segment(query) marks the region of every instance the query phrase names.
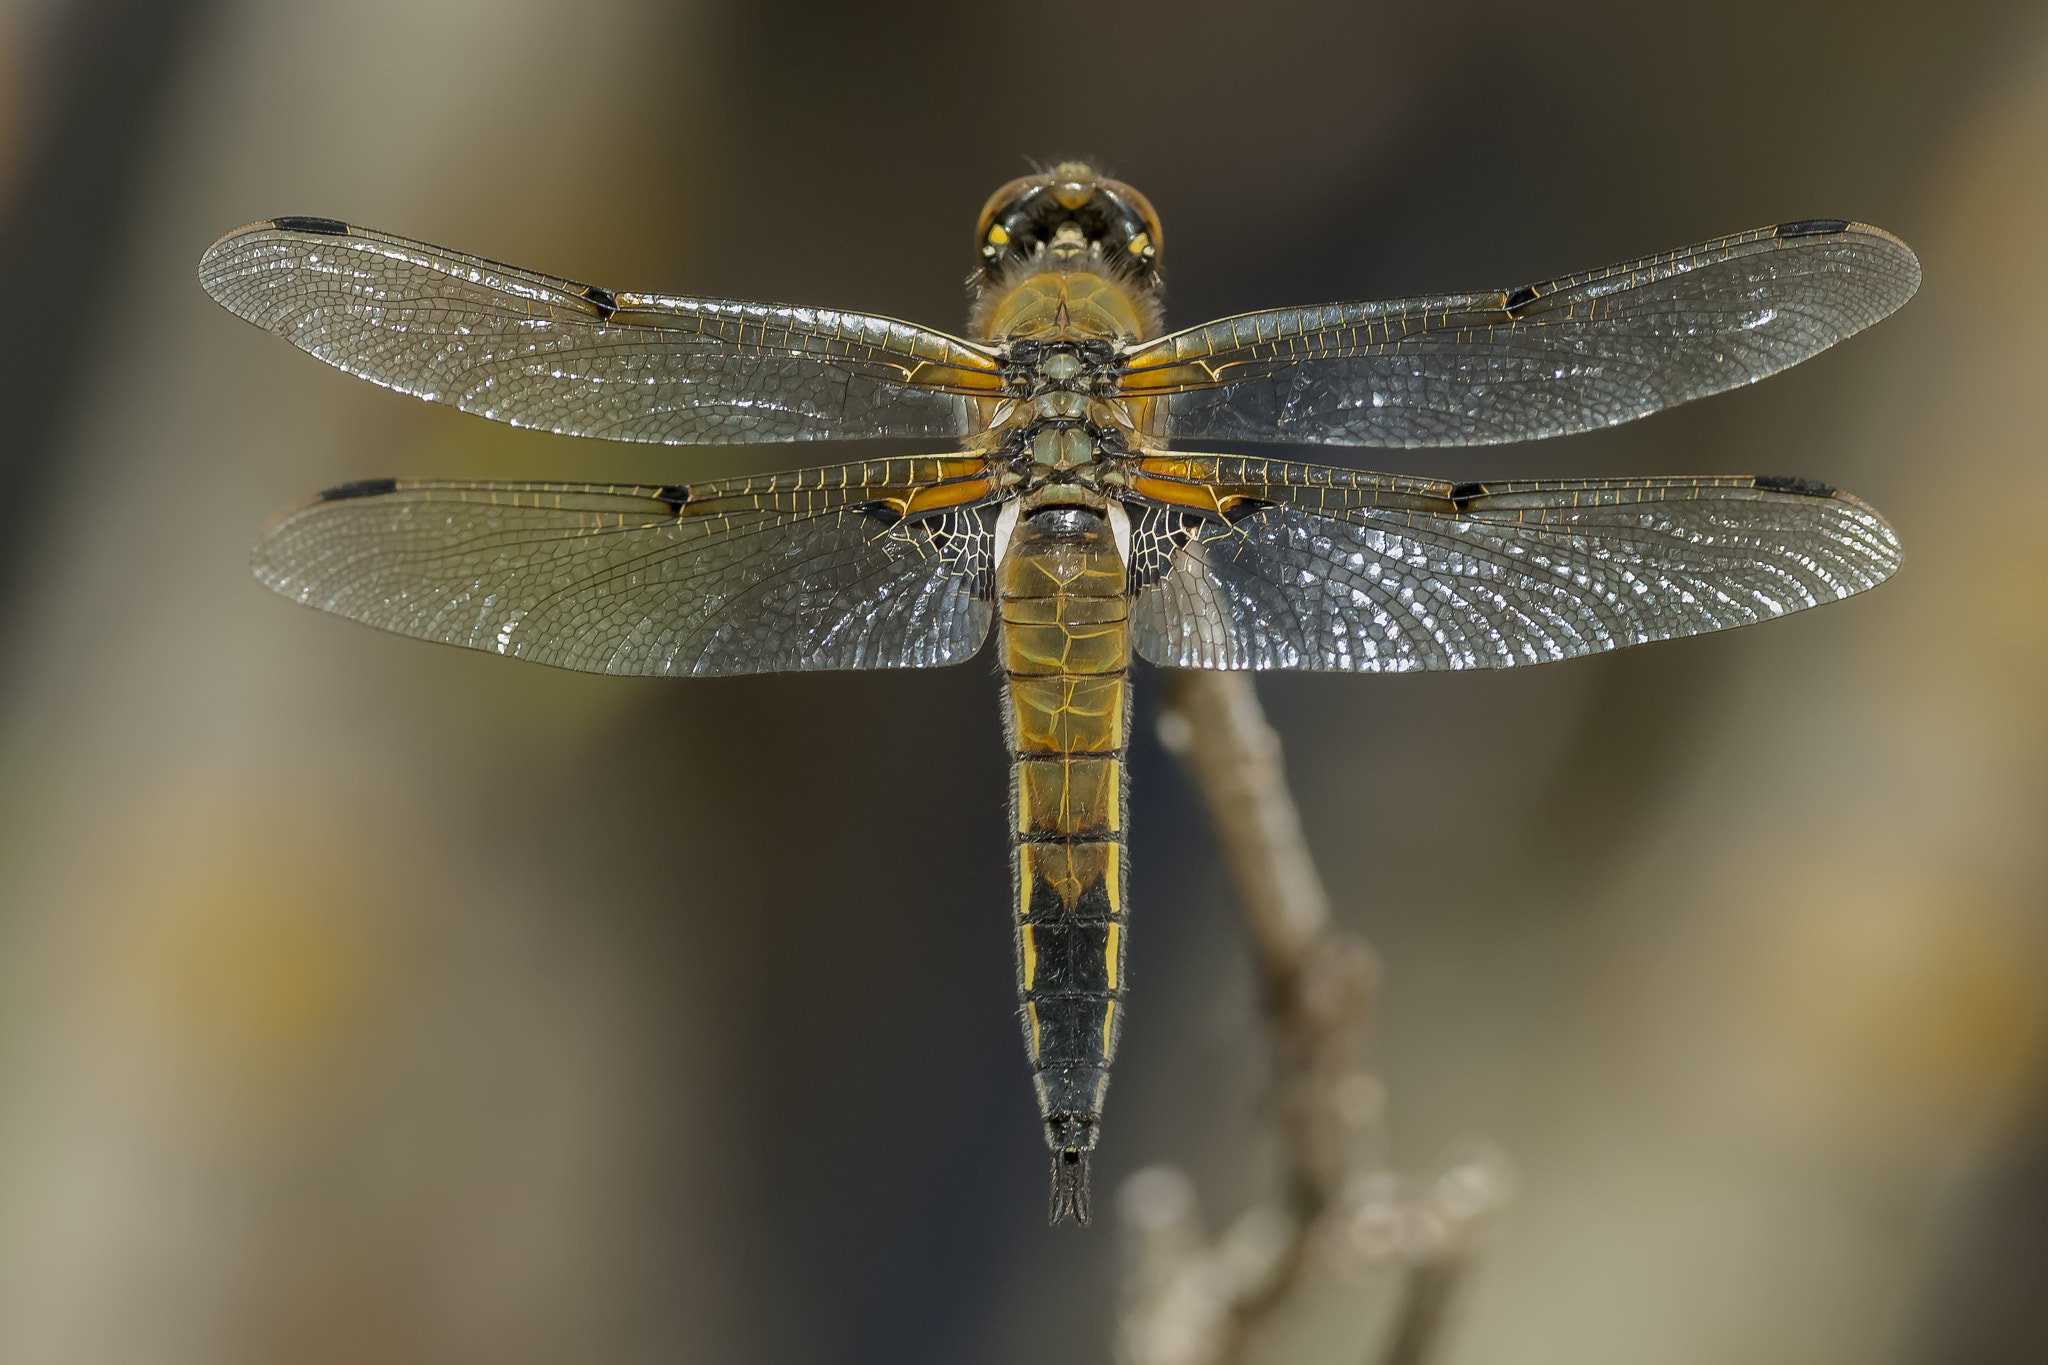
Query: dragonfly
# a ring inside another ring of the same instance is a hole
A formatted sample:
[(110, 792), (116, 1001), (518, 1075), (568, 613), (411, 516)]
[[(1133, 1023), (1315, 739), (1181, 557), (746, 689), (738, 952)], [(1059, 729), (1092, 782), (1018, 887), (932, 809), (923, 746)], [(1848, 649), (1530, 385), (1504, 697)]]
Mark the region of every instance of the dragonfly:
[(1791, 221), (1521, 287), (1254, 311), (1171, 332), (1162, 327), (1160, 218), (1143, 194), (1081, 162), (1065, 162), (1000, 187), (978, 216), (967, 336), (866, 313), (600, 288), (320, 217), (279, 217), (230, 232), (203, 253), (200, 283), (225, 308), (335, 367), (390, 389), (516, 426), (617, 441), (707, 445), (902, 438), (931, 442), (929, 453), (667, 485), (367, 478), (331, 488), (278, 516), (253, 549), (254, 576), (291, 600), (402, 634), (580, 671), (674, 677), (951, 666), (997, 637), (1011, 775), (1012, 910), (1019, 1017), (1051, 1160), (1050, 1221), (1089, 1221), (1088, 1170), (1128, 1000), (1127, 791), (1134, 657), (1165, 668), (1374, 672), (1522, 667), (1755, 623), (1871, 589), (1899, 568), (1900, 542), (1877, 511), (1821, 481), (1770, 475), (1453, 482), (1204, 449), (1203, 443), (1391, 448), (1490, 445), (1608, 427), (1773, 375), (1889, 315), (1918, 288), (1919, 262), (1896, 236), (1841, 218)]

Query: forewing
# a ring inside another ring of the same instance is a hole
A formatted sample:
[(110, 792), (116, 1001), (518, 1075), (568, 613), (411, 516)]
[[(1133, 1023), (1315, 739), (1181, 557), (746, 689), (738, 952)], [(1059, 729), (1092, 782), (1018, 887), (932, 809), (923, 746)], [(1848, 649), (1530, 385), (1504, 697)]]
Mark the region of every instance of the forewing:
[(1757, 622), (1863, 591), (1891, 576), (1901, 560), (1897, 539), (1882, 517), (1853, 497), (1804, 480), (1741, 477), (1539, 482), (1459, 485), (1233, 457), (1188, 457), (1172, 461), (1172, 472), (1219, 487), (1235, 523), (1147, 509), (1199, 529), (1133, 604), (1134, 647), (1153, 663), (1181, 667), (1373, 672), (1504, 667), (1539, 663)]
[(1760, 229), (1640, 260), (1517, 289), (1384, 302), (1346, 303), (1239, 315), (1161, 338), (1130, 352), (1122, 392), (1163, 402), (1170, 436), (1355, 446), (1435, 446), (1487, 444), (1552, 436), (1615, 424), (1756, 380), (1798, 363), (1893, 312), (1918, 289), (1920, 264), (1904, 243), (1874, 227), (1837, 220), (1816, 220)]
[(519, 426), (627, 441), (710, 444), (872, 437), (956, 437), (973, 430), (973, 397), (1001, 395), (1003, 384), (991, 351), (949, 336), (891, 319), (827, 310), (610, 291), (323, 219), (295, 218), (255, 224), (221, 238), (201, 258), (201, 284), (224, 307), (331, 364), (390, 388)]
[(966, 460), (900, 459), (687, 487), (375, 480), (334, 489), (278, 518), (255, 547), (252, 566), (258, 579), (296, 601), (407, 635), (589, 672), (637, 675), (715, 675), (785, 671), (936, 666), (965, 660), (981, 647), (991, 620), (994, 506), (972, 505), (973, 479), (939, 484), (943, 509), (902, 520), (896, 509)]

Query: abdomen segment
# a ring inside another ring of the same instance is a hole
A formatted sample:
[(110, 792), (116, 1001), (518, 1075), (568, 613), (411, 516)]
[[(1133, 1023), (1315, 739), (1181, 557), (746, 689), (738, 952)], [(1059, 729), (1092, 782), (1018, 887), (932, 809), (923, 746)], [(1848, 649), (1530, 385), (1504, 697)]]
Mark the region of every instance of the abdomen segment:
[(1025, 1038), (1054, 1165), (1051, 1217), (1088, 1221), (1087, 1154), (1093, 1147), (1121, 1022), (1126, 944), (1124, 794), (1128, 707), (1128, 600), (1124, 565), (1105, 519), (1085, 509), (1043, 511), (1024, 522), (1001, 570), (1003, 644), (1007, 677), (1006, 725), (1014, 761), (1013, 824), (1018, 982)]

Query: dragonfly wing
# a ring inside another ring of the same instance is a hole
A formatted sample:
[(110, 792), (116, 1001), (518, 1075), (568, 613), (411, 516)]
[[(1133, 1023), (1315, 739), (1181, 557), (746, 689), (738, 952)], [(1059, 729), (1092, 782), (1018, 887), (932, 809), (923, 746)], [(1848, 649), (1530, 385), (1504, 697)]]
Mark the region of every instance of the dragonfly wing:
[(254, 548), (253, 569), (260, 581), (294, 600), (406, 635), (592, 672), (638, 675), (714, 675), (786, 671), (937, 666), (962, 661), (980, 649), (992, 620), (994, 505), (974, 504), (971, 479), (943, 485), (953, 500), (937, 510), (903, 519), (896, 511), (937, 467), (979, 462), (900, 459), (686, 487), (376, 480), (336, 488), (280, 516)]
[(1461, 485), (1230, 457), (1183, 457), (1172, 464), (1237, 498), (1229, 522), (1156, 505), (1146, 508), (1133, 539), (1169, 549), (1152, 583), (1140, 587), (1132, 615), (1134, 647), (1152, 663), (1180, 667), (1378, 672), (1506, 667), (1539, 663), (1753, 623), (1867, 590), (1892, 574), (1901, 560), (1897, 538), (1880, 515), (1853, 497), (1805, 480), (1744, 477), (1594, 480)]
[(1223, 319), (1145, 344), (1129, 354), (1122, 392), (1162, 401), (1171, 437), (1395, 447), (1489, 444), (1552, 436), (1612, 425), (1757, 380), (1808, 358), (1899, 308), (1919, 287), (1920, 264), (1904, 243), (1874, 227), (1834, 219), (1778, 225), (1523, 288), (1428, 298), (1276, 310)]
[(712, 444), (874, 437), (958, 437), (976, 429), (974, 397), (999, 397), (1004, 388), (993, 352), (957, 338), (886, 318), (827, 310), (608, 291), (324, 219), (287, 218), (253, 225), (224, 236), (203, 255), (201, 284), (223, 306), (332, 365), (390, 388), (519, 426), (627, 441)]

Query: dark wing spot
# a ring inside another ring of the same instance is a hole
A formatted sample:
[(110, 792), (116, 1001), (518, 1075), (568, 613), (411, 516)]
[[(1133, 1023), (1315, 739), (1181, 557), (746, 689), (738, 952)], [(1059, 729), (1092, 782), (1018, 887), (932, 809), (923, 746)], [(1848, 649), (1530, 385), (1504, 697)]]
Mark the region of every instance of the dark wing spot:
[(348, 225), (341, 221), (322, 217), (304, 216), (287, 216), (271, 220), (273, 227), (282, 230), (344, 237), (349, 231)]
[(1534, 288), (1526, 285), (1514, 290), (1507, 295), (1505, 301), (1505, 306), (1508, 310), (1512, 310), (1531, 301), (1537, 296)]
[(1485, 494), (1484, 484), (1477, 482), (1464, 482), (1453, 485), (1448, 495), (1458, 510), (1466, 510), (1471, 501)]
[(1223, 509), (1223, 516), (1228, 524), (1235, 525), (1252, 515), (1275, 505), (1272, 501), (1245, 496), (1233, 499), (1229, 505)]
[(602, 319), (608, 320), (617, 310), (616, 294), (612, 291), (598, 286), (585, 286), (583, 293), (586, 298), (598, 306)]
[(1833, 487), (1822, 482), (1789, 476), (1757, 476), (1753, 481), (1754, 487), (1761, 491), (1787, 493), (1813, 497), (1832, 497), (1836, 491)]
[(853, 505), (848, 510), (865, 516), (883, 526), (893, 526), (903, 520), (902, 511), (887, 501), (877, 500)]
[(372, 478), (353, 481), (324, 490), (318, 495), (321, 501), (333, 501), (382, 495), (394, 492), (397, 486), (397, 480), (393, 478)]
[(1776, 229), (1777, 238), (1784, 239), (1838, 233), (1844, 231), (1849, 225), (1848, 220), (1836, 219), (1797, 220), (1779, 224)]
[(687, 485), (673, 485), (660, 487), (654, 495), (657, 500), (667, 505), (672, 514), (680, 514), (681, 507), (691, 499), (691, 488)]

